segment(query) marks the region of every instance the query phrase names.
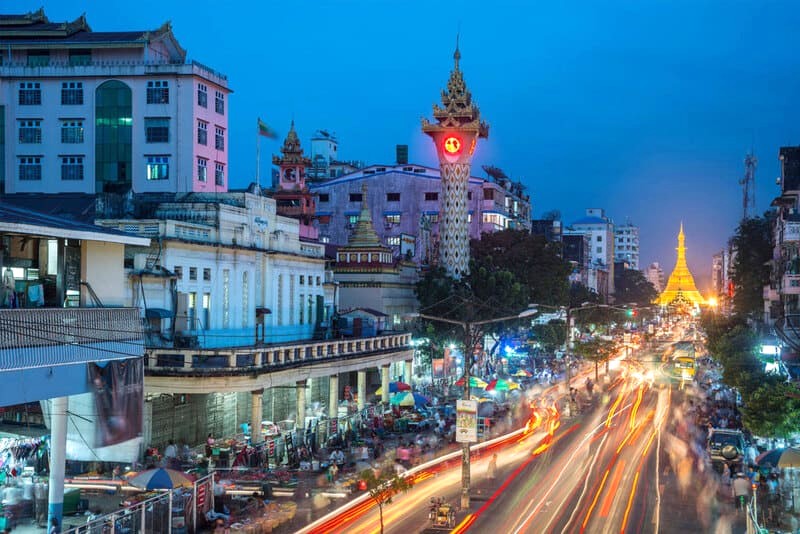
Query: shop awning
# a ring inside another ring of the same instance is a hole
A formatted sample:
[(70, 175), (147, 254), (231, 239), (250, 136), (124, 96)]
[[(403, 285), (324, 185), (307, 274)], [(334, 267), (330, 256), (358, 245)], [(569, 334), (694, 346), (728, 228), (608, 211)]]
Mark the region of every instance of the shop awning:
[(149, 308), (145, 310), (145, 317), (148, 319), (156, 319), (173, 318), (173, 312), (169, 310), (161, 308)]

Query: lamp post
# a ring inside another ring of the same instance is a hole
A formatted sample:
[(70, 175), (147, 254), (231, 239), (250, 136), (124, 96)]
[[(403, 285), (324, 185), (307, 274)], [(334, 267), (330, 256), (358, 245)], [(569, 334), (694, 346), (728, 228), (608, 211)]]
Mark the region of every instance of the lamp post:
[[(481, 331), (477, 327), (500, 322), (528, 317), (538, 313), (537, 309), (532, 304), (529, 308), (516, 315), (478, 321), (462, 321), (419, 313), (410, 315), (410, 317), (417, 317), (428, 320), (456, 325), (462, 327), (464, 338), (464, 383), (463, 400), (470, 400), (471, 367), (473, 362), (473, 354)], [(465, 441), (462, 445), (462, 481), (461, 508), (465, 510), (469, 509), (470, 503), (470, 480), (471, 476), (470, 443)]]

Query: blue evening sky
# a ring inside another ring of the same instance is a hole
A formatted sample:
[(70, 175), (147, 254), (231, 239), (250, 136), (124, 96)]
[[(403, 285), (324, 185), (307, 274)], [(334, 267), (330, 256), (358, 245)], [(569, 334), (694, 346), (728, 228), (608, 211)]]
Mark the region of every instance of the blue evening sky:
[[(494, 164), (527, 185), (536, 216), (553, 209), (560, 210), (566, 223), (579, 218), (586, 207), (604, 207), (615, 222), (630, 220), (641, 227), (642, 266), (658, 260), (668, 273), (674, 264), (675, 236), (681, 219), (686, 227), (689, 263), (703, 287), (708, 282), (711, 254), (722, 248), (740, 218), (742, 159), (752, 146), (760, 161), (757, 173), (757, 208), (762, 213), (777, 192), (779, 146), (800, 143), (800, 60), (798, 49), (799, 8), (795, 1), (688, 0), (611, 2), (471, 1), (454, 2), (357, 0), (339, 1), (264, 1), (244, 2), (147, 0), (129, 1), (87, 0), (80, 2), (54, 1), (44, 6), (51, 21), (71, 20), (85, 11), (94, 31), (153, 29), (171, 19), (177, 39), (193, 58), (226, 74), (234, 91), (230, 101), (230, 172), (232, 187), (244, 187), (254, 179), (256, 118), (260, 116), (283, 136), (293, 116), (304, 145), (317, 128), (337, 132), (340, 158), (393, 164), (395, 144), (409, 144), (411, 161), (435, 166), (433, 147), (420, 130), (420, 116), (429, 116), (450, 71), (456, 31), (461, 30), (462, 71), (484, 118), (491, 124), (490, 139), (478, 146), (472, 170), (480, 176), (480, 164)], [(41, 7), (41, 0), (3, 2), (3, 12), (23, 12)], [(269, 176), (269, 158), (282, 139), (262, 141), (262, 176)]]

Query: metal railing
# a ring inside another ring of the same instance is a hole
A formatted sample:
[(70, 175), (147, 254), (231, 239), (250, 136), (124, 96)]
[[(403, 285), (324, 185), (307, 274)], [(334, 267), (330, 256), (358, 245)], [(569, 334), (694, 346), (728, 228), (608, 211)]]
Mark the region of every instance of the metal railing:
[(50, 61), (45, 65), (30, 65), (25, 62), (11, 62), (0, 65), (0, 71), (6, 76), (29, 76), (33, 74), (44, 75), (50, 74), (55, 75), (67, 71), (72, 74), (83, 73), (88, 70), (118, 71), (122, 68), (132, 68), (147, 69), (147, 72), (177, 72), (181, 74), (188, 74), (196, 72), (221, 82), (227, 82), (227, 76), (199, 62), (192, 60), (182, 61), (147, 61), (132, 59), (119, 59), (115, 60), (94, 60), (72, 64), (66, 61)]
[(237, 370), (247, 373), (260, 368), (283, 367), (302, 365), (316, 361), (376, 353), (405, 350), (410, 347), (411, 333), (394, 333), (372, 337), (353, 338), (275, 345), (206, 349), (189, 348), (185, 349), (147, 348), (146, 368), (150, 371), (163, 371), (192, 373), (201, 370)]
[(122, 359), (142, 356), (144, 337), (143, 325), (138, 308), (44, 308), (40, 309), (0, 309), (0, 371), (59, 365), (66, 365), (90, 361)]

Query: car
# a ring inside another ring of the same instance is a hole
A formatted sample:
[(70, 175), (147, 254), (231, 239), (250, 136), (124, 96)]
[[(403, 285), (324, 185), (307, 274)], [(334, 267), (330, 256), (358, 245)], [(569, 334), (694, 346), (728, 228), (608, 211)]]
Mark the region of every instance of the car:
[(707, 450), (712, 462), (734, 464), (742, 465), (746, 444), (744, 435), (741, 431), (730, 429), (712, 428), (709, 432), (707, 444)]

